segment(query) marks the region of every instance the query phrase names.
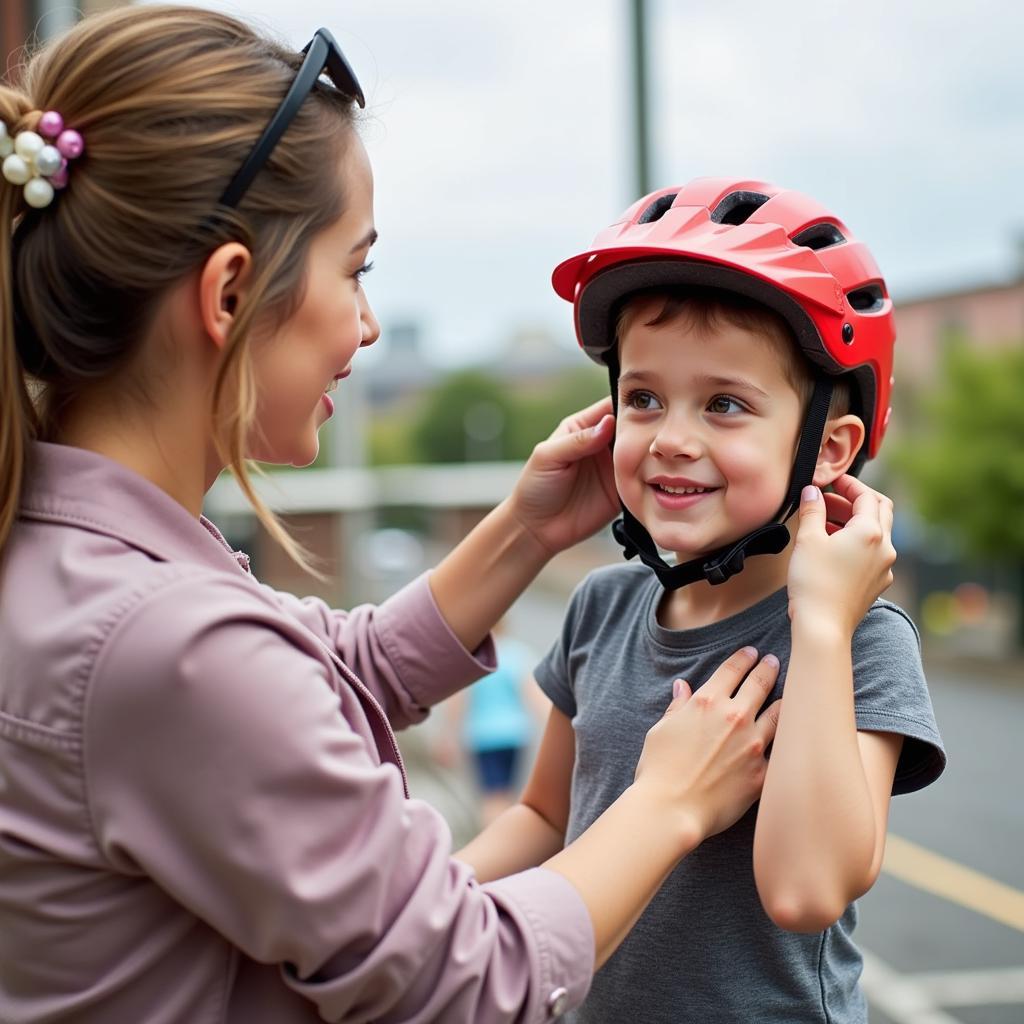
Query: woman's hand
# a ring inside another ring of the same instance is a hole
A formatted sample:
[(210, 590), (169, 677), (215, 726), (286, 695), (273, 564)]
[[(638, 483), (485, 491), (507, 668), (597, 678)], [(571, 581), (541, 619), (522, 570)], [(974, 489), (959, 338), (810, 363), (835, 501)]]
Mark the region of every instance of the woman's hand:
[(543, 865), (564, 875), (575, 886), (590, 913), (595, 939), (595, 967), (600, 967), (619, 945), (677, 862), (706, 838), (734, 824), (759, 796), (766, 772), (765, 750), (775, 735), (780, 701), (755, 718), (773, 686), (778, 672), (778, 661), (767, 657), (757, 664), (757, 652), (748, 647), (731, 656), (692, 697), (688, 685), (677, 680), (676, 694), (664, 716), (648, 731), (634, 781), (587, 830)]
[(611, 399), (606, 398), (563, 420), (549, 438), (535, 447), (509, 499), (511, 513), (550, 556), (590, 536), (614, 518), (620, 507), (615, 487), (609, 446), (614, 433)]
[(692, 696), (688, 684), (677, 680), (675, 695), (665, 714), (648, 732), (636, 770), (635, 785), (654, 795), (669, 816), (681, 822), (684, 846), (692, 845), (734, 824), (760, 795), (767, 765), (764, 754), (775, 734), (781, 702), (776, 702), (757, 717), (775, 683), (779, 669), (778, 659), (771, 655), (757, 661), (757, 651), (749, 647), (734, 653)]
[(826, 629), (840, 629), (850, 636), (877, 597), (891, 585), (896, 554), (892, 544), (893, 502), (850, 475), (843, 475), (833, 485), (836, 493), (823, 495), (817, 488), (806, 488), (801, 501), (796, 541), (788, 572), (789, 615), (794, 625), (811, 622)]

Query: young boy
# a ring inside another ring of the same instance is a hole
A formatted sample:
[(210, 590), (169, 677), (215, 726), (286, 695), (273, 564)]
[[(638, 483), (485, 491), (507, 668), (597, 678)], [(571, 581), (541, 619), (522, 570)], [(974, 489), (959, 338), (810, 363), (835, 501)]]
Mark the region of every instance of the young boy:
[[(945, 760), (921, 667), (917, 631), (902, 609), (868, 595), (843, 593), (838, 564), (795, 555), (797, 518), (789, 519), (805, 486), (836, 488), (822, 500), (833, 532), (857, 522), (821, 559), (856, 559), (866, 545), (888, 543), (892, 506), (849, 475), (878, 450), (888, 419), (893, 337), (891, 302), (870, 254), (835, 217), (806, 197), (759, 182), (703, 179), (645, 197), (596, 240), (591, 250), (559, 266), (553, 278), (557, 292), (574, 303), (578, 336), (587, 353), (608, 365), (617, 412), (613, 464), (624, 515), (615, 536), (645, 563), (608, 567), (591, 574), (574, 593), (560, 637), (535, 673), (554, 705), (530, 782), (519, 805), (463, 851), (482, 876), (524, 868), (580, 834), (629, 784), (646, 732), (660, 717), (675, 678), (698, 687), (727, 655), (746, 644), (782, 663), (773, 699), (786, 689), (761, 801), (731, 829), (707, 841), (670, 875), (571, 1019), (582, 1022), (723, 1022), (864, 1024), (868, 1015), (858, 984), (862, 960), (852, 941), (856, 898), (869, 889), (880, 870), (890, 795), (922, 788), (941, 774)], [(662, 561), (658, 549), (675, 553), (675, 566)]]

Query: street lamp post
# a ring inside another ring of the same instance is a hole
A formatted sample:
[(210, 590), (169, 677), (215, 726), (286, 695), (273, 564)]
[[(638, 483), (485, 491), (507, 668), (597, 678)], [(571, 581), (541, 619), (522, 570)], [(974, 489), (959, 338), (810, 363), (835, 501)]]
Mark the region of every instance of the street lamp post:
[(633, 73), (633, 106), (635, 169), (635, 197), (647, 194), (652, 188), (650, 172), (650, 139), (648, 115), (646, 0), (631, 0), (631, 32), (633, 55), (632, 67)]

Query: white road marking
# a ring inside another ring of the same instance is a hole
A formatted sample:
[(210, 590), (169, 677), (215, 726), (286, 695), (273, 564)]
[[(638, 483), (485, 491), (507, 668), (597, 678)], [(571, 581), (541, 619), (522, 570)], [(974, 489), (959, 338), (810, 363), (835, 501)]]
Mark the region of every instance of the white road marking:
[(862, 949), (865, 964), (862, 985), (870, 1006), (882, 1012), (896, 1024), (962, 1024), (961, 1020), (945, 1011), (944, 1007), (1021, 1004), (1024, 1016), (1024, 967), (980, 970), (932, 971), (903, 974), (872, 953)]

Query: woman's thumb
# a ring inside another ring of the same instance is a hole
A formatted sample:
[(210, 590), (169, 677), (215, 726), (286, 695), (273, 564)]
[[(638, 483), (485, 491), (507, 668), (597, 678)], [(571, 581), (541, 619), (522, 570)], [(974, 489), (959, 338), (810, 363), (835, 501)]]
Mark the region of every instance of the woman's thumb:
[(593, 426), (549, 438), (538, 446), (538, 450), (543, 450), (548, 459), (561, 463), (572, 463), (586, 458), (607, 449), (614, 433), (614, 417), (606, 414), (598, 423)]

